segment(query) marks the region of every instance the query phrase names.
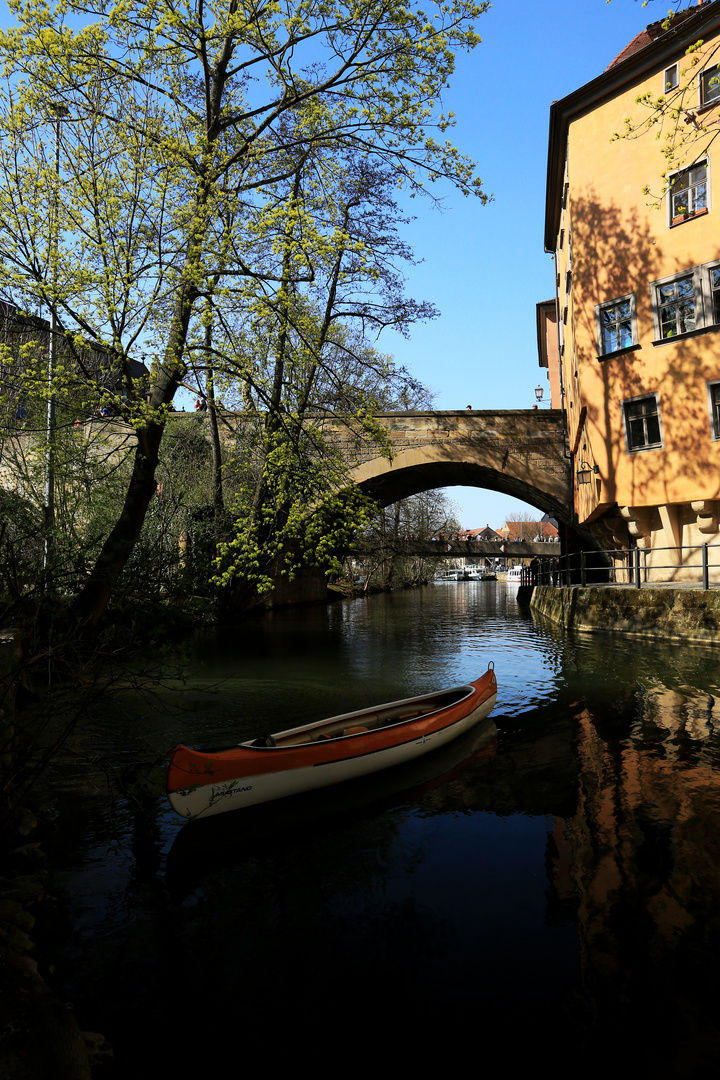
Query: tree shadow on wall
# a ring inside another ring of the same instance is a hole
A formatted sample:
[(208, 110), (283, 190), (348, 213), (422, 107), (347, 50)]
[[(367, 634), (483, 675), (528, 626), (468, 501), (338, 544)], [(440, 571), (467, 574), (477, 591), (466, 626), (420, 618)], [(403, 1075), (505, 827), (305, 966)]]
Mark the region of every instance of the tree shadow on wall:
[[(717, 451), (711, 435), (706, 382), (720, 380), (720, 332), (710, 332), (653, 345), (654, 334), (650, 282), (691, 268), (699, 259), (687, 263), (665, 260), (658, 234), (665, 224), (658, 213), (657, 231), (647, 221), (615, 204), (601, 204), (593, 194), (572, 201), (573, 284), (576, 358), (565, 356), (571, 386), (570, 425), (572, 438), (578, 418), (578, 398), (587, 405), (586, 427), (594, 447), (603, 442), (612, 479), (619, 470), (630, 469), (630, 496), (621, 500), (628, 505), (644, 505), (648, 482), (660, 480), (668, 503), (678, 502), (678, 481), (682, 476), (685, 491), (707, 486), (709, 477), (713, 478), (711, 499), (720, 496), (720, 476)], [(642, 347), (599, 359), (594, 306), (635, 293), (638, 339)], [(658, 394), (665, 453), (644, 452), (628, 455), (624, 442), (622, 401), (648, 394)], [(608, 490), (610, 500), (618, 500), (614, 484)], [(578, 445), (579, 455), (586, 448), (583, 434)], [(689, 243), (697, 234), (688, 234)], [(713, 254), (720, 258), (720, 247)]]

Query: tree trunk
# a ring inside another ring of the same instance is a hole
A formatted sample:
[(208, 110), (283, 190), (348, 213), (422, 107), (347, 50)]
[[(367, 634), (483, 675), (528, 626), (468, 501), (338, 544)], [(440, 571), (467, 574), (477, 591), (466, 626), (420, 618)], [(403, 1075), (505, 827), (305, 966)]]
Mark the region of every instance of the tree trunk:
[[(121, 514), (106, 541), (84, 587), (76, 599), (73, 609), (81, 624), (87, 627), (95, 627), (106, 610), (112, 590), (124, 568), (142, 529), (149, 503), (156, 489), (155, 471), (158, 463), (158, 454), (165, 427), (165, 423), (150, 419), (145, 427), (136, 431), (138, 442), (132, 473)], [(166, 363), (157, 380), (152, 395), (150, 405), (154, 410), (171, 403), (183, 373), (182, 360), (191, 312), (196, 293), (193, 287), (185, 286), (178, 297), (166, 354)]]
[(142, 442), (136, 451), (133, 471), (120, 517), (108, 537), (85, 586), (72, 606), (81, 623), (87, 626), (95, 626), (105, 611), (113, 588), (125, 565), (140, 534), (150, 500), (156, 489), (155, 472), (164, 425), (153, 424), (144, 430)]
[(218, 540), (224, 516), (224, 500), (222, 470), (222, 459), (216, 403), (214, 388), (214, 370), (211, 358), (212, 334), (212, 298), (207, 298), (208, 318), (205, 328), (205, 337), (207, 364), (205, 384), (212, 453), (212, 488), (214, 515), (214, 526), (216, 539)]

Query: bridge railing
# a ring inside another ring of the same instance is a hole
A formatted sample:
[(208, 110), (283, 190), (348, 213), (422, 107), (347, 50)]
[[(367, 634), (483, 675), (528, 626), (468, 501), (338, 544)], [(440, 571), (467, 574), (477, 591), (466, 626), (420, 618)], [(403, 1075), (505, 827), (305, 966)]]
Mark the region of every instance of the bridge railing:
[(523, 567), (522, 583), (545, 585), (621, 585), (637, 588), (671, 584), (699, 587), (705, 590), (720, 586), (720, 544), (705, 543), (680, 547), (628, 548), (582, 551), (551, 559), (538, 559), (536, 568)]

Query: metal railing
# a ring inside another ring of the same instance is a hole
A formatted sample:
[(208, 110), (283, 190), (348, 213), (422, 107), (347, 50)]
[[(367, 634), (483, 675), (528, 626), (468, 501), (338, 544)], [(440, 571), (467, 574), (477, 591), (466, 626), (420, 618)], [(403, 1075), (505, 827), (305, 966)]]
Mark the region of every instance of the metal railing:
[[(520, 584), (557, 585), (626, 585), (640, 589), (644, 586), (677, 585), (700, 587), (704, 590), (720, 586), (720, 544), (699, 544), (681, 547), (627, 548), (582, 551), (555, 558), (534, 560), (536, 567), (524, 566)], [(673, 553), (668, 562), (657, 561), (661, 552)]]

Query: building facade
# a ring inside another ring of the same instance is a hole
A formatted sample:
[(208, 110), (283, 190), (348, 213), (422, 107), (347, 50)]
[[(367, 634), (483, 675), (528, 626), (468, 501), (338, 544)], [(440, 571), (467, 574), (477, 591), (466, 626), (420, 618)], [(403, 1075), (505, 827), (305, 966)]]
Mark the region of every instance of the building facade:
[[(703, 543), (720, 544), (720, 138), (720, 0), (690, 7), (665, 23), (653, 23), (641, 32), (600, 76), (551, 106), (544, 245), (555, 257), (557, 295), (555, 312), (550, 301), (537, 306), (540, 365), (555, 369), (566, 414), (568, 445), (573, 458), (574, 508), (578, 523), (590, 527), (606, 548), (643, 548), (648, 579), (679, 579), (696, 576)], [(547, 345), (557, 324), (557, 348)]]

